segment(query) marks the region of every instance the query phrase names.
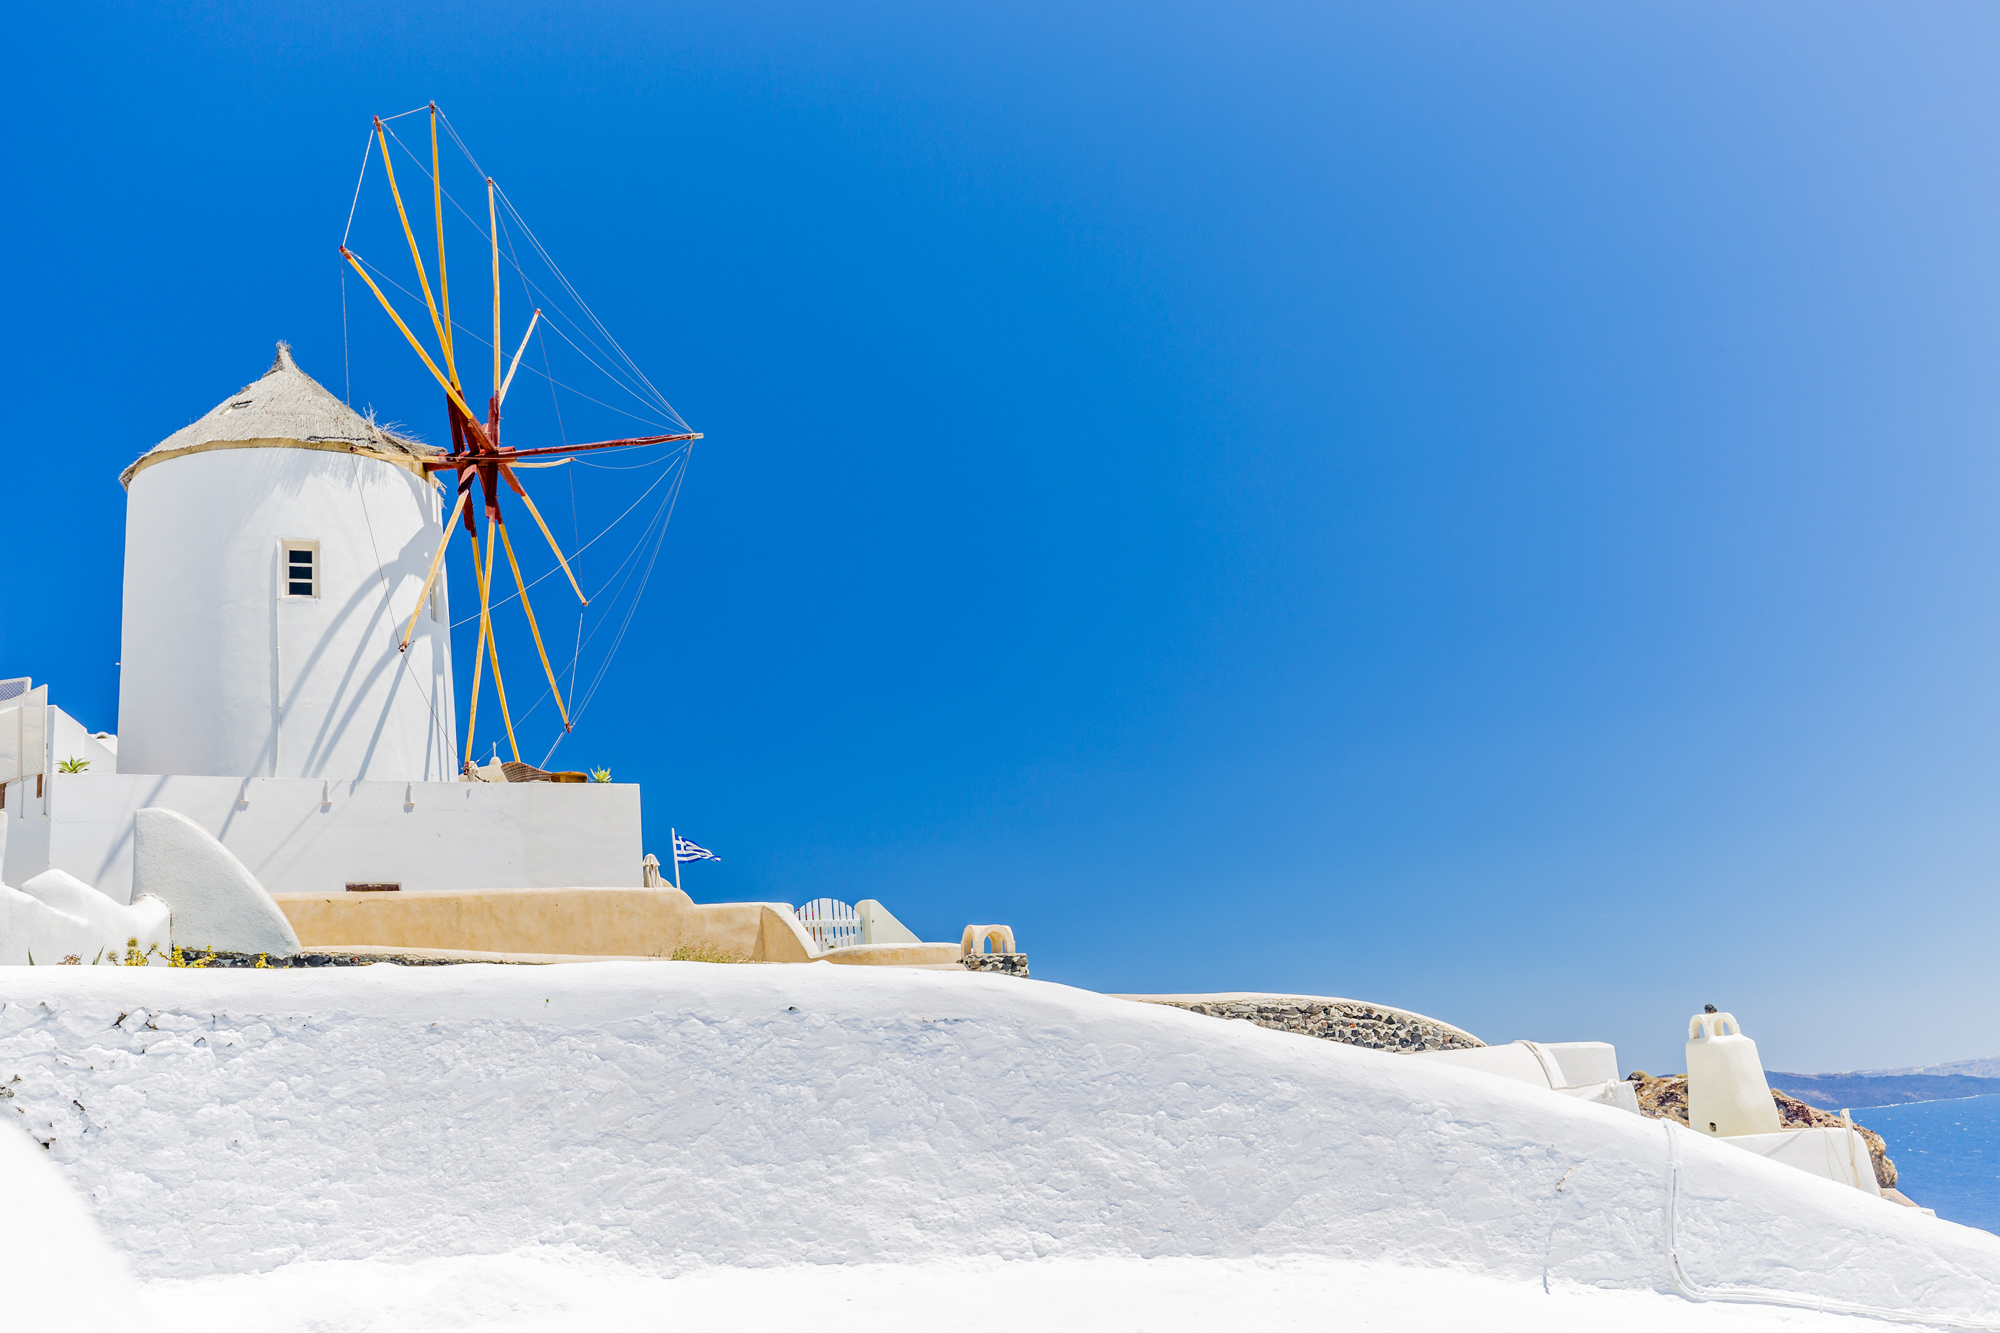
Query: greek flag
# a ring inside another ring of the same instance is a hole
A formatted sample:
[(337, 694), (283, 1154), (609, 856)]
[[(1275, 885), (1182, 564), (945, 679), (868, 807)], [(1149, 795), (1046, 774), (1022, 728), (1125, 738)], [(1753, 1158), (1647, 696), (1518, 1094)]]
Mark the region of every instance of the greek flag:
[(674, 854), (677, 864), (705, 860), (721, 860), (716, 854), (676, 834), (674, 838)]

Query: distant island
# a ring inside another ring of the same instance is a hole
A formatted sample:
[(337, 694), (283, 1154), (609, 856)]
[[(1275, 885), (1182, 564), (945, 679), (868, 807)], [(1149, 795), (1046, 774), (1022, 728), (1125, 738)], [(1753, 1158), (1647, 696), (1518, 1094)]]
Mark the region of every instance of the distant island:
[(1958, 1073), (1930, 1073), (1875, 1071), (1810, 1074), (1768, 1071), (1767, 1082), (1773, 1088), (1819, 1108), (1833, 1110), (2000, 1094), (2000, 1077), (1987, 1077)]

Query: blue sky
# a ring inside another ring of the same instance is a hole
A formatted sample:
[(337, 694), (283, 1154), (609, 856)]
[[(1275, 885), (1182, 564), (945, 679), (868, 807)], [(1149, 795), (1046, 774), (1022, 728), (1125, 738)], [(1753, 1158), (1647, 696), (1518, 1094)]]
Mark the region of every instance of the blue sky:
[[(337, 252), (369, 118), (437, 100), (590, 302), (704, 439), (633, 626), (561, 758), (642, 782), (651, 846), (674, 824), (726, 857), (688, 872), (697, 898), (878, 897), (931, 939), (992, 919), (1013, 923), (1040, 976), (1106, 990), (1278, 990), (1355, 996), (1429, 1011), (1489, 1038), (1615, 1039), (1628, 1065), (1678, 1070), (1684, 1018), (1709, 1000), (1737, 1012), (1781, 1070), (1895, 1065), (1993, 1054), (1996, 836), (1996, 256), (2000, 256), (2000, 18), (1981, 6), (1226, 5), (356, 5), (307, 14), (252, 5), (48, 7), (13, 19), (7, 476), (10, 552), (0, 567), (0, 674), (33, 674), (89, 726), (115, 727), (123, 465), (264, 369), (277, 337), (327, 386), (441, 439), (438, 394), (351, 280), (343, 300)], [(581, 534), (622, 507), (644, 472), (590, 471), (553, 506)], [(511, 443), (550, 428), (524, 409)]]

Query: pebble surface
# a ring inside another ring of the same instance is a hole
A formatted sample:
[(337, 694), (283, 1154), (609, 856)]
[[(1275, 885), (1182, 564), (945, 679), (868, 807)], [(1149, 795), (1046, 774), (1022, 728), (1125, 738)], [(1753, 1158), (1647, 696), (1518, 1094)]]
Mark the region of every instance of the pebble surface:
[(1367, 1003), (1299, 997), (1272, 996), (1243, 999), (1162, 998), (1149, 1000), (1213, 1017), (1249, 1021), (1260, 1026), (1393, 1053), (1481, 1048), (1485, 1043), (1470, 1034), (1409, 1012)]
[(996, 973), (1028, 979), (1030, 975), (1027, 955), (1023, 953), (1006, 954), (971, 954), (963, 956), (959, 961), (967, 971)]

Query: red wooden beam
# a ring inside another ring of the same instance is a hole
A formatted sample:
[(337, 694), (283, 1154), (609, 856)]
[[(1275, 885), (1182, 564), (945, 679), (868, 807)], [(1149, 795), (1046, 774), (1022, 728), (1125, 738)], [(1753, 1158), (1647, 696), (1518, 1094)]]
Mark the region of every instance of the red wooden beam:
[(458, 418), (472, 447), (468, 451), (425, 460), (427, 470), (440, 471), (479, 464), (504, 463), (512, 460), (551, 455), (564, 455), (600, 449), (643, 446), (704, 438), (700, 432), (594, 442), (570, 446), (551, 446), (519, 450), (493, 447), (478, 423)]

